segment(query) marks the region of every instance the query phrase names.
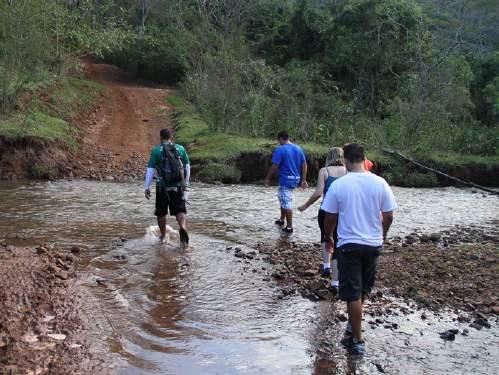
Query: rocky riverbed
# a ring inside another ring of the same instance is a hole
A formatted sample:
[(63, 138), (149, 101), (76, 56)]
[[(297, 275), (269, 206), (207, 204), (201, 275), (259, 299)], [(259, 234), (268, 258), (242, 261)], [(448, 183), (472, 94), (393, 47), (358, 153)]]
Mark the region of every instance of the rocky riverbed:
[[(457, 313), (456, 321), (467, 323), (474, 329), (490, 328), (489, 318), (499, 314), (499, 280), (496, 275), (499, 270), (499, 238), (497, 232), (487, 232), (475, 227), (456, 227), (439, 233), (428, 234), (420, 233), (413, 233), (403, 238), (394, 238), (385, 245), (379, 261), (376, 287), (366, 307), (367, 315), (377, 316), (390, 315), (393, 309), (393, 297), (402, 297), (409, 305), (413, 304), (414, 308), (400, 307), (400, 312), (405, 314), (413, 313), (416, 309), (427, 308), (436, 311), (450, 309)], [(280, 298), (298, 294), (313, 301), (337, 301), (337, 296), (329, 286), (329, 280), (321, 277), (321, 258), (319, 244), (301, 243), (284, 240), (279, 247), (259, 243), (254, 250), (243, 246), (226, 249), (231, 252), (242, 262), (247, 263), (245, 270), (260, 275), (266, 281), (277, 280), (281, 290)], [(346, 320), (346, 315), (340, 308), (332, 318), (336, 322)], [(383, 324), (382, 319), (374, 319), (373, 324)], [(426, 319), (423, 312), (420, 319)]]

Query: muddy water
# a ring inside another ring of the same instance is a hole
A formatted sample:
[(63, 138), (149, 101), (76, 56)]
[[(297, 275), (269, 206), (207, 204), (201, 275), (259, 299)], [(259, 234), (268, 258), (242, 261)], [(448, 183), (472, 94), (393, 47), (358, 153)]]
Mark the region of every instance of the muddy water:
[[(492, 330), (472, 331), (468, 337), (458, 336), (455, 342), (447, 343), (438, 338), (438, 333), (448, 328), (469, 328), (452, 321), (453, 315), (435, 316), (429, 312), (426, 322), (419, 319), (421, 311), (406, 315), (392, 315), (387, 323), (399, 325), (397, 330), (382, 327), (372, 330), (366, 325), (368, 353), (361, 361), (348, 357), (339, 343), (345, 324), (328, 324), (330, 309), (343, 309), (343, 304), (312, 303), (297, 296), (279, 300), (277, 285), (265, 280), (265, 272), (272, 273), (269, 265), (258, 261), (248, 264), (228, 254), (225, 248), (239, 244), (250, 246), (259, 240), (287, 244), (272, 224), (276, 213), (275, 191), (264, 187), (195, 185), (192, 194), (190, 220), (192, 249), (180, 252), (174, 230), (169, 244), (160, 245), (154, 235), (152, 212), (154, 204), (143, 199), (140, 185), (75, 181), (24, 185), (0, 185), (0, 232), (14, 242), (27, 243), (44, 240), (68, 245), (78, 243), (88, 245), (85, 266), (81, 271), (84, 283), (100, 302), (95, 323), (104, 327), (102, 339), (115, 355), (119, 374), (277, 374), (378, 373), (382, 370), (386, 373), (495, 373), (499, 367), (499, 332), (496, 321)], [(394, 188), (400, 208), (393, 227), (392, 235), (402, 235), (418, 230), (433, 232), (456, 224), (489, 226), (499, 211), (499, 199), (452, 188), (424, 190)], [(294, 241), (316, 241), (315, 206), (305, 213), (296, 215)], [(303, 202), (310, 192), (296, 194), (296, 202)]]

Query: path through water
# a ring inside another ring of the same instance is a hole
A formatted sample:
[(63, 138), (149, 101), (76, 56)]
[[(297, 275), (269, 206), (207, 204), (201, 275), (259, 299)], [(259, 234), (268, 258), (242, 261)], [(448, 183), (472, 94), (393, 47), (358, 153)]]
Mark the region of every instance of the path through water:
[[(264, 277), (260, 271), (271, 273), (270, 265), (258, 262), (246, 263), (228, 254), (224, 249), (237, 244), (250, 246), (260, 241), (283, 241), (273, 223), (277, 209), (275, 190), (263, 187), (194, 185), (189, 214), (192, 250), (179, 251), (174, 231), (170, 244), (160, 245), (153, 234), (153, 201), (145, 201), (139, 184), (119, 184), (84, 181), (36, 183), (21, 185), (0, 185), (0, 232), (23, 243), (50, 241), (60, 245), (83, 244), (89, 247), (81, 272), (87, 287), (99, 300), (112, 330), (103, 339), (119, 361), (119, 374), (303, 374), (352, 373), (358, 370), (362, 373), (401, 373), (495, 373), (499, 367), (499, 332), (498, 328), (473, 332), (467, 338), (459, 336), (453, 343), (442, 342), (437, 333), (456, 326), (452, 314), (442, 317), (429, 314), (426, 323), (416, 318), (416, 312), (407, 316), (393, 316), (390, 321), (400, 327), (397, 333), (387, 329), (366, 330), (369, 354), (361, 362), (350, 359), (339, 344), (344, 326), (326, 324), (331, 309), (344, 309), (342, 304), (313, 303), (298, 296), (278, 300), (278, 286)], [(435, 232), (456, 224), (490, 226), (499, 211), (499, 199), (454, 188), (425, 190), (394, 188), (399, 207), (391, 235), (404, 235), (416, 230)], [(294, 241), (317, 241), (316, 208), (310, 208), (305, 214), (296, 214)], [(330, 344), (330, 351), (318, 351), (325, 336)], [(296, 202), (303, 202), (311, 191), (296, 193)]]

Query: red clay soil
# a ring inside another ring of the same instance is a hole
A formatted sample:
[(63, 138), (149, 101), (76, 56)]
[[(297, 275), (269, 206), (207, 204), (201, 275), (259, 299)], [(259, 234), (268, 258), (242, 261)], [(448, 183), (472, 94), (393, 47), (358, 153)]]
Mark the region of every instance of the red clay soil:
[(60, 252), (48, 246), (40, 246), (35, 249), (0, 245), (0, 321), (0, 374), (38, 374), (104, 374), (108, 372), (100, 367), (104, 360), (96, 357), (89, 343), (86, 325), (82, 318), (80, 299), (83, 291), (76, 283), (76, 270), (78, 258), (72, 254)]
[[(92, 110), (77, 114), (72, 120), (72, 125), (79, 130), (79, 149), (73, 154), (62, 144), (35, 139), (24, 139), (12, 142), (0, 136), (0, 179), (48, 178), (52, 179), (70, 177), (88, 178), (97, 180), (124, 181), (143, 178), (150, 150), (155, 144), (159, 143), (159, 131), (163, 128), (171, 126), (170, 117), (173, 109), (165, 100), (174, 91), (164, 87), (139, 84), (127, 73), (112, 65), (99, 64), (87, 57), (83, 61), (87, 79), (101, 83), (106, 88)], [(35, 164), (43, 174), (34, 174), (28, 169)]]
[(104, 180), (129, 180), (143, 177), (150, 150), (155, 144), (159, 143), (159, 132), (162, 128), (171, 126), (168, 115), (172, 112), (172, 107), (167, 104), (165, 99), (173, 91), (163, 87), (151, 87), (137, 84), (129, 75), (118, 68), (107, 64), (98, 64), (87, 58), (84, 62), (87, 74), (87, 78), (103, 84), (106, 88), (105, 102), (99, 104), (95, 111), (81, 119), (77, 126), (83, 130), (84, 136), (81, 142), (82, 146), (73, 169), (73, 176)]

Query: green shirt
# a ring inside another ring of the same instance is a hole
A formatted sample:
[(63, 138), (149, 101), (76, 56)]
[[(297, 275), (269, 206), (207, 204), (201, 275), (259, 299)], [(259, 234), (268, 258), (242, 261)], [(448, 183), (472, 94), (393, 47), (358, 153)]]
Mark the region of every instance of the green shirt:
[[(161, 158), (161, 145), (159, 145), (154, 147), (151, 151), (150, 158), (147, 167), (150, 168), (155, 168), (158, 173), (160, 168)], [(185, 149), (182, 145), (175, 144), (176, 149), (181, 159), (184, 166), (191, 163), (190, 162), (189, 158)], [(156, 182), (159, 183), (159, 177)]]

